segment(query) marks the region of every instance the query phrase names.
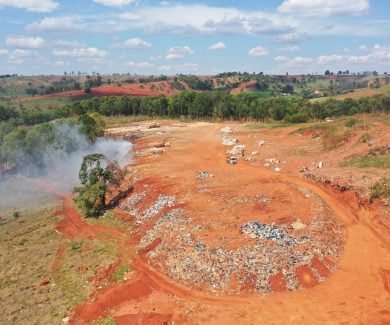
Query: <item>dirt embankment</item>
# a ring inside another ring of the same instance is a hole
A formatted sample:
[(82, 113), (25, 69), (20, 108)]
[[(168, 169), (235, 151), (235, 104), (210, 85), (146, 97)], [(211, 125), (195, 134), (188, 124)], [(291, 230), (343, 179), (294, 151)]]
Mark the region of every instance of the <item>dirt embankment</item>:
[[(115, 238), (122, 260), (131, 261), (132, 271), (126, 281), (97, 290), (86, 303), (77, 307), (72, 314), (71, 321), (76, 324), (88, 324), (95, 319), (111, 316), (120, 324), (157, 324), (173, 322), (177, 324), (254, 324), (265, 323), (286, 324), (361, 323), (388, 323), (390, 254), (388, 243), (371, 223), (376, 208), (362, 206), (357, 198), (348, 192), (343, 193), (308, 181), (299, 176), (298, 167), (307, 165), (309, 161), (318, 159), (318, 152), (305, 141), (291, 135), (291, 131), (269, 130), (247, 131), (240, 125), (232, 125), (231, 132), (222, 135), (220, 124), (163, 122), (161, 128), (149, 130), (139, 125), (120, 131), (126, 133), (142, 129), (144, 137), (137, 140), (132, 171), (135, 182), (134, 191), (120, 203), (117, 214), (125, 217), (132, 226), (130, 233), (117, 228), (87, 224), (73, 208), (69, 197), (64, 199), (64, 218), (57, 229), (66, 236)], [(225, 158), (227, 147), (222, 144), (224, 136), (235, 139), (248, 147), (244, 156), (237, 165), (228, 165)], [(275, 140), (279, 144), (290, 137), (295, 139), (289, 144), (296, 150), (305, 150), (305, 155), (298, 160), (292, 152), (268, 143)], [(281, 155), (281, 149), (285, 157), (273, 157), (272, 153)], [(256, 145), (258, 153), (252, 152), (252, 145)]]

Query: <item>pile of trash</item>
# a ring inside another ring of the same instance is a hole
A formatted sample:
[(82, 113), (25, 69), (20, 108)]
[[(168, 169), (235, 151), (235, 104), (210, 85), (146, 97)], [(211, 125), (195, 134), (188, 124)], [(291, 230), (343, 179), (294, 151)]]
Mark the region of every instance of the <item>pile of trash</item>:
[(245, 145), (237, 145), (232, 148), (232, 149), (227, 151), (227, 154), (232, 155), (243, 155), (246, 147)]
[(198, 179), (205, 179), (210, 177), (214, 177), (214, 175), (206, 171), (202, 171), (198, 173), (196, 177)]
[(232, 133), (233, 132), (231, 128), (229, 127), (225, 127), (221, 129), (221, 132), (224, 133)]
[(223, 145), (228, 146), (233, 146), (237, 144), (238, 143), (238, 139), (235, 138), (223, 137), (222, 142)]
[(163, 208), (168, 207), (174, 207), (176, 203), (176, 196), (171, 196), (164, 194), (160, 194), (155, 202), (155, 203), (142, 213), (140, 217), (144, 219), (148, 219), (152, 218), (160, 212)]
[(119, 205), (119, 208), (130, 213), (131, 215), (135, 215), (139, 212), (138, 211), (136, 207), (146, 196), (146, 193), (144, 192), (140, 192), (142, 193), (134, 193), (129, 196), (126, 200)]
[[(282, 273), (288, 290), (297, 290), (301, 288), (296, 269), (301, 266), (311, 268), (318, 281), (324, 280), (312, 267), (313, 258), (320, 260), (332, 273), (335, 269), (335, 264), (331, 265), (326, 262), (329, 256), (336, 261), (341, 256), (344, 244), (345, 230), (334, 214), (323, 200), (315, 194), (310, 192), (310, 196), (314, 197), (317, 203), (312, 220), (307, 225), (297, 218), (295, 222), (280, 226), (273, 224), (265, 224), (260, 221), (251, 221), (239, 226), (241, 233), (255, 239), (235, 248), (226, 248), (222, 242), (218, 245), (212, 244), (203, 236), (209, 226), (196, 223), (198, 219), (193, 219), (182, 210), (174, 208), (164, 212), (164, 208), (174, 206), (176, 197), (163, 194), (159, 196), (152, 206), (139, 215), (148, 218), (158, 215), (158, 218), (151, 228), (143, 235), (138, 247), (145, 248), (157, 239), (161, 239), (159, 245), (147, 253), (148, 262), (155, 268), (166, 274), (174, 281), (200, 289), (220, 294), (240, 294), (243, 288), (254, 293), (265, 294), (271, 292), (270, 278), (276, 274)], [(241, 197), (236, 200), (245, 203), (263, 200), (268, 202), (270, 198), (260, 195), (252, 198)], [(221, 229), (221, 223), (215, 222), (210, 226)], [(231, 287), (232, 279), (236, 281), (237, 287)], [(248, 281), (251, 281), (249, 290)]]
[(295, 239), (291, 238), (286, 232), (285, 227), (279, 227), (273, 224), (269, 225), (267, 224), (263, 224), (257, 221), (253, 221), (245, 224), (241, 227), (241, 232), (247, 235), (252, 238), (263, 239), (268, 239), (277, 242), (281, 246), (290, 246), (296, 243)]

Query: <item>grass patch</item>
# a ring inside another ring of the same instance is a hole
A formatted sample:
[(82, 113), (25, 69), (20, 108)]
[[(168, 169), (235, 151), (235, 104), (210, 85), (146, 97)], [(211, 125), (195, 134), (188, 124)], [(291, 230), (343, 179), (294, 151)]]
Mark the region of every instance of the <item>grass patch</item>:
[(251, 130), (266, 129), (273, 129), (289, 127), (295, 124), (284, 122), (263, 122), (265, 123), (260, 123), (250, 124), (246, 125), (247, 128)]
[(116, 323), (116, 321), (111, 317), (106, 317), (108, 318), (103, 318), (96, 320), (92, 322), (92, 325), (115, 325)]
[(122, 264), (116, 271), (112, 276), (112, 282), (117, 282), (124, 281), (124, 278), (126, 274), (130, 271), (128, 264)]
[(375, 199), (389, 199), (390, 197), (390, 178), (386, 177), (388, 178), (384, 178), (371, 187), (371, 193), (370, 200), (372, 201)]
[(63, 239), (54, 231), (57, 221), (56, 212), (60, 208), (55, 201), (37, 208), (31, 208), (23, 212), (19, 218), (15, 219), (11, 216), (0, 228), (0, 297), (0, 324), (60, 324), (62, 319), (69, 312), (69, 306), (60, 287), (54, 284), (51, 268), (58, 248)]
[(102, 116), (102, 118), (107, 128), (111, 128), (115, 127), (126, 126), (126, 124), (137, 122), (147, 121), (155, 119), (153, 117), (138, 115), (140, 116), (126, 116), (120, 115), (118, 116), (112, 116), (110, 117)]
[(342, 167), (349, 167), (368, 168), (372, 167), (373, 168), (390, 168), (390, 156), (354, 156), (347, 159), (347, 160), (340, 163), (341, 168)]

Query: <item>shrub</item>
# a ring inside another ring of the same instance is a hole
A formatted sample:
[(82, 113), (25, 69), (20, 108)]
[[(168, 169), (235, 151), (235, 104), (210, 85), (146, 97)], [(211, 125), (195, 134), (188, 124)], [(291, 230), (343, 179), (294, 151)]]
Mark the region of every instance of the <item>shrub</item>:
[(383, 178), (373, 186), (371, 188), (371, 194), (370, 199), (371, 203), (374, 199), (389, 199), (390, 197), (390, 178)]

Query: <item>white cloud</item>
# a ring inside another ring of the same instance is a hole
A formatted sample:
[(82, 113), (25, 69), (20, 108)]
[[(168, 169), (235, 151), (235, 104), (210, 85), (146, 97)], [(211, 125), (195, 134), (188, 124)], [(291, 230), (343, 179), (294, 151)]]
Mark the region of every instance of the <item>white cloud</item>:
[(11, 52), (10, 53), (10, 59), (15, 59), (23, 57), (36, 57), (38, 56), (38, 52), (37, 51), (29, 50), (17, 49)]
[(22, 59), (12, 59), (8, 61), (10, 64), (15, 64), (19, 65), (24, 63), (25, 61)]
[(96, 3), (101, 4), (106, 6), (121, 7), (126, 6), (132, 4), (134, 4), (138, 1), (134, 0), (92, 0)]
[(126, 20), (133, 21), (137, 21), (141, 20), (141, 17), (140, 16), (135, 14), (131, 12), (124, 12), (126, 13), (119, 14), (119, 18)]
[(369, 0), (299, 0), (285, 0), (278, 8), (278, 12), (285, 14), (300, 14), (306, 16), (323, 16), (346, 15), (360, 15), (368, 13), (369, 9), (370, 9)]
[(359, 48), (359, 50), (366, 51), (368, 49), (367, 45), (360, 45)]
[(188, 55), (193, 54), (194, 52), (190, 47), (186, 46), (182, 47), (172, 47), (167, 51), (167, 55), (164, 57), (168, 60), (181, 59)]
[(279, 35), (276, 39), (280, 42), (291, 43), (297, 43), (302, 41), (308, 38), (308, 37), (307, 33), (298, 32), (294, 32), (292, 33), (288, 33)]
[(140, 68), (153, 68), (154, 66), (154, 64), (147, 62), (136, 62), (130, 61), (125, 63), (125, 66), (129, 67)]
[(284, 56), (278, 56), (274, 58), (275, 61), (280, 62), (285, 62), (289, 61), (289, 58)]
[(38, 37), (33, 38), (35, 37), (17, 36), (19, 37), (8, 37), (6, 40), (6, 45), (12, 47), (21, 48), (34, 49), (41, 48), (45, 45), (45, 41), (42, 38)]
[(53, 66), (65, 66), (65, 62), (63, 61), (57, 61), (53, 63)]
[(82, 48), (87, 47), (86, 45), (77, 41), (61, 40), (56, 40), (55, 42), (54, 40), (54, 45), (61, 48)]
[(78, 62), (85, 63), (90, 65), (95, 64), (107, 64), (107, 62), (101, 58), (91, 57), (83, 57), (81, 58), (77, 58), (76, 61)]
[(0, 49), (0, 56), (5, 56), (9, 55), (9, 51), (8, 50)]
[(199, 68), (199, 64), (185, 63), (186, 64), (176, 65), (164, 65), (158, 68), (159, 70), (169, 72), (176, 72), (180, 73), (191, 72), (197, 71)]
[(259, 57), (268, 55), (269, 52), (268, 51), (266, 48), (259, 46), (254, 48), (253, 48), (248, 52), (249, 56), (255, 57)]
[(334, 54), (332, 55), (325, 55), (318, 57), (318, 63), (321, 64), (328, 64), (332, 63), (339, 62), (343, 61), (345, 58), (345, 56), (341, 55)]
[(93, 47), (88, 47), (90, 48), (77, 48), (70, 50), (53, 50), (53, 55), (57, 56), (61, 56), (77, 58), (100, 58), (105, 57), (107, 56), (107, 52)]
[(209, 50), (222, 50), (226, 49), (226, 45), (222, 42), (217, 42), (219, 43), (214, 44), (209, 47)]
[(45, 17), (40, 21), (31, 23), (25, 27), (26, 30), (32, 32), (52, 32), (63, 33), (69, 31), (78, 31), (82, 30), (86, 28), (85, 24), (83, 24), (81, 17), (71, 16), (65, 16), (63, 17)]
[(128, 40), (118, 45), (121, 47), (136, 49), (147, 49), (152, 47), (152, 44), (137, 37)]
[(0, 6), (12, 7), (20, 9), (25, 9), (32, 12), (50, 12), (57, 8), (59, 4), (55, 1), (51, 0), (0, 0)]
[(182, 34), (190, 35), (197, 34), (244, 34), (273, 35), (293, 31), (300, 25), (295, 20), (289, 17), (281, 19), (280, 15), (267, 12), (257, 11), (246, 11), (231, 7), (222, 7), (193, 4), (188, 5), (173, 3), (168, 3), (163, 6), (148, 6), (137, 8), (131, 12), (118, 14), (118, 18), (124, 20), (118, 23), (120, 29), (128, 29), (137, 28), (142, 29), (148, 32), (157, 33)]
[(299, 50), (299, 46), (295, 45), (290, 45), (292, 46), (288, 46), (280, 48), (277, 50), (284, 52), (295, 52)]

